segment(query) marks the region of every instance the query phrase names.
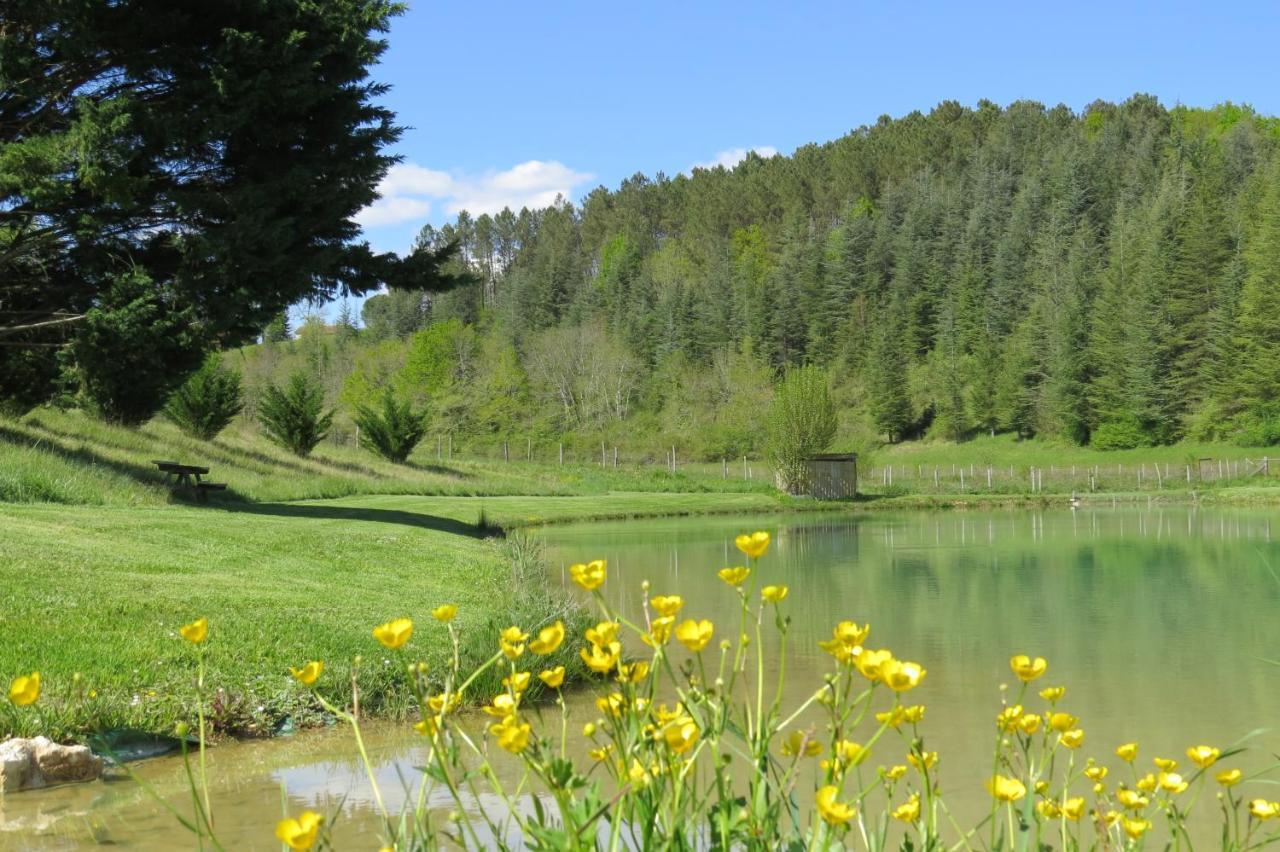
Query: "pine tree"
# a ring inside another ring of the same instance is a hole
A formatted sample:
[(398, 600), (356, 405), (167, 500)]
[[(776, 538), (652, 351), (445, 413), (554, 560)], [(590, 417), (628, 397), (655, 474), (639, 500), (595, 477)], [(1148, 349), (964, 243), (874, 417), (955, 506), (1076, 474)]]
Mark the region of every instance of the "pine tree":
[(1251, 442), (1280, 443), (1280, 160), (1266, 173), (1265, 188), (1251, 219), (1253, 223), (1245, 244), (1244, 253), (1247, 269), (1240, 295), (1237, 333), (1233, 344), (1237, 353), (1236, 394), (1244, 411), (1241, 424)]
[(867, 365), (867, 381), (871, 416), (877, 428), (892, 443), (905, 437), (915, 419), (907, 387), (907, 363), (906, 344), (902, 334), (902, 323), (896, 306), (888, 306), (880, 312)]

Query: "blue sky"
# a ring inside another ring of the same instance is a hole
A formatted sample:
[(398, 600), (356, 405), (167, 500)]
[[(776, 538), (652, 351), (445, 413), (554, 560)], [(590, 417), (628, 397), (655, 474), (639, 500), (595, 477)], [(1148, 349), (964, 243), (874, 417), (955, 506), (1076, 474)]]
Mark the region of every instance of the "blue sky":
[(1094, 99), (1121, 100), (1138, 91), (1155, 94), (1166, 104), (1210, 105), (1228, 99), (1280, 114), (1280, 75), (1274, 55), (1280, 30), (1280, 5), (1273, 3), (964, 3), (848, 2), (431, 3), (418, 0), (392, 24), (389, 49), (374, 76), (394, 86), (386, 100), (408, 129), (396, 149), (406, 160), (383, 184), (384, 200), (361, 215), (367, 236), (377, 249), (404, 251), (422, 224), (448, 222), (462, 206), (475, 212), (547, 202), (561, 191), (575, 201), (596, 185), (613, 186), (634, 172), (675, 174), (702, 163), (729, 162), (749, 148), (788, 153), (804, 143), (830, 140), (883, 114), (898, 116), (952, 99), (971, 106), (984, 97), (1001, 104), (1024, 98), (1081, 109)]

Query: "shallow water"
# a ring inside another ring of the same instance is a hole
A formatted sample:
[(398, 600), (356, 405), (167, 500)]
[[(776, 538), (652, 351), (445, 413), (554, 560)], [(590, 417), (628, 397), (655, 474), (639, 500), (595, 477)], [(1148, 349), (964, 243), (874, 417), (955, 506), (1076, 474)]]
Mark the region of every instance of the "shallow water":
[[(981, 781), (989, 771), (994, 719), (1004, 683), (1016, 687), (1007, 665), (1012, 652), (1047, 656), (1050, 671), (1036, 686), (1066, 684), (1063, 708), (1080, 716), (1087, 735), (1083, 752), (1116, 766), (1111, 750), (1122, 741), (1139, 740), (1145, 767), (1153, 755), (1181, 757), (1187, 746), (1204, 742), (1225, 747), (1256, 728), (1274, 725), (1280, 690), (1277, 607), (1280, 602), (1280, 546), (1271, 533), (1276, 511), (1168, 509), (1015, 511), (655, 520), (553, 527), (542, 532), (555, 579), (570, 562), (603, 557), (610, 560), (609, 595), (628, 615), (639, 615), (641, 580), (650, 579), (654, 593), (681, 593), (687, 602), (683, 615), (710, 618), (726, 630), (735, 619), (735, 596), (715, 577), (715, 569), (742, 562), (730, 540), (740, 530), (770, 529), (775, 542), (760, 567), (761, 582), (789, 584), (792, 621), (788, 700), (797, 704), (817, 687), (830, 659), (815, 647), (841, 618), (872, 622), (870, 643), (926, 665), (928, 676), (909, 698), (926, 704), (925, 747), (939, 751), (943, 794), (966, 817), (986, 807)], [(334, 828), (339, 848), (377, 848), (367, 833), (378, 828), (375, 806), (347, 731), (334, 729), (275, 741), (231, 744), (210, 751), (214, 811), (227, 849), (277, 849), (270, 832), (282, 809), (282, 784), (290, 813), (306, 807), (341, 814)], [(190, 848), (190, 838), (131, 781), (124, 780), (0, 798), (0, 849), (76, 848), (104, 841), (129, 849)], [(389, 809), (398, 810), (410, 797), (421, 744), (400, 725), (371, 728), (367, 738)], [(179, 808), (188, 808), (180, 764), (168, 758), (136, 764), (136, 771)], [(1254, 738), (1231, 765), (1262, 767), (1280, 748), (1280, 735), (1270, 730)], [(902, 743), (885, 737), (873, 752), (872, 763), (903, 763)], [(596, 713), (587, 694), (572, 700), (573, 730)], [(1274, 787), (1259, 788), (1252, 794), (1274, 796)]]

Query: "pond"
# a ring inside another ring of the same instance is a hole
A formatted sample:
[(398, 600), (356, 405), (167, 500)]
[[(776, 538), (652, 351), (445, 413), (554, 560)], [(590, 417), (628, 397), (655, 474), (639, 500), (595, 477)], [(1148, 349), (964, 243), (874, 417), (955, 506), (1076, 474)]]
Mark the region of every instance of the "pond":
[[(1088, 736), (1082, 753), (1108, 759), (1119, 742), (1139, 740), (1145, 766), (1154, 754), (1180, 758), (1190, 744), (1229, 745), (1252, 731), (1272, 725), (1280, 695), (1276, 616), (1280, 602), (1280, 544), (1273, 535), (1274, 511), (1156, 508), (692, 518), (552, 527), (541, 531), (555, 582), (571, 562), (606, 557), (611, 565), (607, 593), (629, 616), (639, 615), (642, 580), (649, 579), (654, 593), (680, 593), (687, 603), (683, 614), (729, 626), (736, 613), (734, 596), (716, 576), (716, 570), (742, 561), (730, 542), (737, 532), (766, 528), (775, 541), (760, 567), (762, 581), (791, 587), (785, 607), (793, 618), (787, 679), (795, 705), (815, 689), (831, 661), (816, 645), (843, 618), (872, 624), (870, 644), (924, 664), (929, 674), (910, 698), (928, 706), (923, 726), (927, 748), (939, 750), (943, 792), (962, 813), (981, 810), (1001, 684), (1015, 685), (1007, 661), (1014, 652), (1045, 656), (1050, 669), (1039, 685), (1067, 685), (1063, 707), (1079, 716)], [(329, 730), (276, 741), (231, 744), (211, 751), (215, 812), (228, 849), (277, 849), (271, 833), (287, 788), (287, 808), (342, 809), (335, 833), (343, 849), (363, 830), (377, 829), (369, 789), (346, 731)], [(97, 840), (130, 849), (186, 848), (190, 839), (130, 781), (118, 781), (0, 798), (0, 848), (35, 849), (73, 848)], [(414, 793), (407, 788), (421, 759), (420, 744), (401, 727), (386, 725), (369, 732), (372, 756), (392, 808)], [(184, 802), (180, 765), (170, 758), (138, 764), (139, 774), (176, 803)], [(1231, 765), (1262, 767), (1280, 748), (1280, 734), (1266, 730)], [(902, 763), (905, 753), (899, 740), (885, 738), (872, 754), (872, 763)], [(588, 695), (578, 695), (571, 708), (577, 724), (597, 715)]]

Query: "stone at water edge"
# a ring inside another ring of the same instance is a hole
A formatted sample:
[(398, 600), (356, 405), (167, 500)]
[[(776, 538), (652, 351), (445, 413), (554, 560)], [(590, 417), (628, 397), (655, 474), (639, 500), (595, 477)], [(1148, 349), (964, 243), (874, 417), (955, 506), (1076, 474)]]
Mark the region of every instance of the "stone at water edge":
[(0, 743), (0, 793), (15, 792), (61, 784), (95, 780), (102, 775), (103, 760), (84, 745), (60, 745), (42, 736), (29, 739), (15, 738)]

